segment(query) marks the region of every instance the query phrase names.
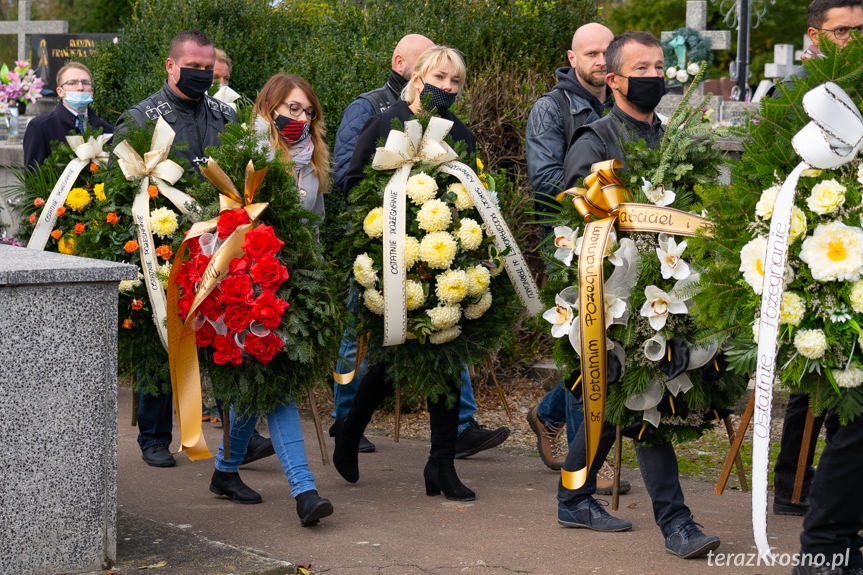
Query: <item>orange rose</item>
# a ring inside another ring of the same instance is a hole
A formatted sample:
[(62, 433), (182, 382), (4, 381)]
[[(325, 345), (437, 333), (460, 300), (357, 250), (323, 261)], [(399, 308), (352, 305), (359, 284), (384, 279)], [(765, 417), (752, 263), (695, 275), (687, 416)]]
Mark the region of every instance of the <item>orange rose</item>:
[(45, 200), (40, 197), (36, 197), (33, 202), (35, 207), (40, 207), (44, 205), (45, 204)]
[(56, 209), (56, 214), (58, 217), (62, 217), (66, 212), (66, 208), (65, 206), (61, 206)]
[(129, 242), (128, 240), (124, 246), (124, 250), (128, 253), (132, 253), (135, 252), (138, 248), (138, 242), (135, 240), (130, 240)]
[(164, 245), (157, 247), (156, 252), (158, 256), (167, 261), (172, 257), (173, 253), (172, 249), (168, 245)]
[(134, 325), (135, 325), (133, 321), (129, 318), (125, 318), (120, 326), (124, 329), (130, 330), (133, 329)]
[(107, 214), (106, 219), (107, 223), (112, 225), (118, 223), (119, 219), (116, 213), (112, 212), (111, 212)]
[(86, 228), (86, 224), (78, 222), (80, 223), (76, 223), (74, 227), (74, 231), (76, 234), (80, 234), (84, 232)]
[(143, 302), (142, 300), (133, 298), (131, 302), (131, 308), (134, 310), (141, 310), (143, 306)]
[(37, 215), (35, 212), (30, 215), (29, 221), (31, 225), (35, 225), (37, 219)]
[(58, 240), (62, 237), (63, 233), (58, 229), (56, 229), (51, 232), (50, 236), (56, 240)]
[(150, 198), (156, 198), (158, 195), (158, 189), (154, 184), (153, 186), (152, 184), (148, 186), (147, 191)]
[(98, 164), (94, 163), (90, 163), (89, 168), (90, 172), (94, 172), (98, 171), (99, 167)]

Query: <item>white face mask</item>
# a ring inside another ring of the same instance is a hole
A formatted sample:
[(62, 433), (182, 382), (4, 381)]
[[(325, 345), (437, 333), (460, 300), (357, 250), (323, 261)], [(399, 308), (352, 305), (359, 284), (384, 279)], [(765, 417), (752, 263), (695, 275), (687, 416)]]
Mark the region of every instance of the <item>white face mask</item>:
[(74, 91), (69, 91), (67, 90), (63, 99), (68, 106), (78, 111), (84, 110), (87, 106), (93, 102), (93, 96), (92, 92)]

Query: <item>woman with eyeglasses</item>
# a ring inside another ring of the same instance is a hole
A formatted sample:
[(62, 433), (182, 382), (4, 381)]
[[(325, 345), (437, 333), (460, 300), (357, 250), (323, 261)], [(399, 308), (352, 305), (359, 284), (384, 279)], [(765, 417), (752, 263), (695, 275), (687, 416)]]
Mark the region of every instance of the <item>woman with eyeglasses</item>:
[[(324, 141), (324, 124), (321, 113), (321, 105), (310, 84), (298, 75), (278, 74), (271, 77), (259, 93), (254, 106), (254, 127), (262, 148), (268, 149), (270, 159), (281, 153), (295, 179), (299, 196), (304, 208), (323, 217), (324, 213), (323, 191), (327, 189), (329, 180), (329, 153)], [(291, 486), (291, 492), (297, 503), (297, 511), (302, 527), (313, 525), (334, 512), (330, 500), (318, 496), (314, 476), (308, 466), (296, 401), (276, 408), (266, 416), (273, 446)], [(215, 458), (215, 469), (209, 490), (236, 502), (246, 504), (261, 503), (261, 496), (242, 482), (237, 471), (244, 458), (258, 419), (257, 415), (235, 416), (232, 407), (230, 421), (230, 453), (226, 453), (222, 443)]]
[[(376, 150), (376, 141), (387, 138), (393, 119), (397, 118), (403, 123), (425, 108), (453, 122), (450, 135), (454, 141), (465, 141), (470, 156), (475, 152), (474, 134), (449, 110), (464, 85), (466, 68), (460, 53), (452, 48), (436, 45), (423, 52), (417, 59), (410, 79), (402, 92), (402, 100), (381, 114), (369, 119), (360, 133), (345, 179), (345, 193), (363, 180), (363, 171)], [(424, 469), (426, 493), (431, 496), (443, 493), (448, 500), (469, 501), (476, 499), (475, 493), (461, 482), (454, 467), (455, 446), (458, 433), (458, 400), (449, 404), (446, 396), (440, 396), (437, 401), (428, 400), (431, 433), (429, 458)], [(369, 367), (367, 374), (361, 381), (349, 414), (336, 420), (332, 432), (335, 438), (334, 467), (351, 484), (359, 479), (357, 451), (360, 439), (375, 410), (392, 391), (392, 385), (385, 377), (386, 366), (379, 363)], [(453, 382), (453, 389), (458, 390), (462, 382)]]

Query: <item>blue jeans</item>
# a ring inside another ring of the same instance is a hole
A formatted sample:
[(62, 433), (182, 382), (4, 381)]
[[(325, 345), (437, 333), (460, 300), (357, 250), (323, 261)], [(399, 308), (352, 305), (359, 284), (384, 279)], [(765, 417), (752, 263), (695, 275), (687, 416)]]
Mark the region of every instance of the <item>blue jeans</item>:
[[(658, 445), (643, 445), (634, 441), (640, 471), (652, 503), (655, 520), (664, 536), (668, 536), (671, 525), (677, 518), (691, 516), (691, 512), (684, 502), (684, 497), (679, 481), (677, 458), (672, 445), (669, 441)], [(560, 505), (575, 506), (581, 501), (595, 493), (597, 472), (605, 460), (615, 440), (615, 427), (607, 424), (602, 427), (601, 437), (592, 467), (583, 486), (576, 490), (568, 490), (559, 479), (557, 498)], [(575, 471), (586, 466), (585, 430), (582, 423), (570, 445), (563, 469)]]
[(567, 440), (570, 444), (575, 437), (578, 429), (583, 420), (583, 413), (581, 404), (562, 385), (558, 385), (546, 394), (537, 406), (537, 413), (542, 421), (553, 424), (566, 423)]
[[(314, 477), (308, 466), (298, 411), (296, 403), (292, 403), (280, 406), (268, 415), (267, 419), (272, 442), (277, 456), (290, 484), (292, 498), (304, 492), (316, 489)], [(237, 472), (240, 464), (245, 456), (249, 441), (254, 432), (259, 416), (236, 417), (233, 404), (230, 409), (230, 456), (225, 458), (224, 447), (221, 443), (215, 459), (215, 469), (225, 472)]]
[[(349, 412), (360, 383), (367, 373), (368, 367), (368, 357), (366, 356), (357, 368), (353, 379), (350, 383), (342, 385), (334, 382), (334, 410), (332, 414), (333, 419), (345, 416)], [(459, 420), (458, 433), (461, 434), (471, 423), (477, 407), (473, 392), (468, 366), (463, 364), (461, 374), (462, 384), (459, 405)], [(339, 358), (336, 369), (338, 373), (345, 373), (353, 369), (356, 364), (357, 347), (355, 322), (349, 322), (345, 329), (339, 352)], [(348, 310), (355, 313), (358, 302), (358, 291), (355, 287), (351, 287), (347, 304)]]
[[(157, 395), (151, 395), (138, 390), (137, 424), (139, 431), (137, 440), (141, 450), (156, 445), (162, 445), (169, 449), (172, 439), (172, 422), (173, 412), (172, 391), (168, 385), (165, 392), (161, 392)], [(161, 381), (156, 384), (161, 385)]]

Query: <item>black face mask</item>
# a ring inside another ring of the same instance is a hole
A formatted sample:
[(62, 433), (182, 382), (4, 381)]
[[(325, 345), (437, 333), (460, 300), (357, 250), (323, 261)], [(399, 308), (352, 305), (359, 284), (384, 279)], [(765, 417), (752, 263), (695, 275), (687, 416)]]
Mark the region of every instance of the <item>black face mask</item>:
[(184, 67), (180, 69), (180, 76), (176, 83), (177, 89), (183, 94), (189, 98), (196, 100), (202, 98), (213, 81), (213, 70), (202, 70)]
[(310, 124), (302, 122), (296, 119), (277, 114), (274, 120), (274, 123), (281, 138), (285, 140), (287, 143), (292, 144), (304, 139), (308, 136), (310, 128)]
[(641, 112), (646, 113), (652, 112), (658, 105), (661, 99), (666, 92), (665, 87), (665, 81), (663, 77), (640, 77), (630, 76), (629, 79), (628, 93), (624, 97)]
[(439, 113), (444, 113), (455, 101), (457, 94), (448, 92), (436, 86), (425, 83), (420, 95), (420, 99), (427, 110), (437, 109)]

